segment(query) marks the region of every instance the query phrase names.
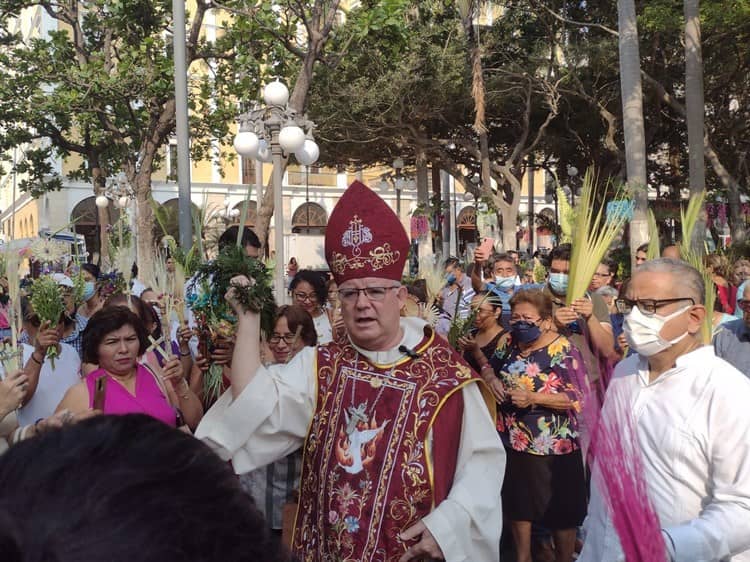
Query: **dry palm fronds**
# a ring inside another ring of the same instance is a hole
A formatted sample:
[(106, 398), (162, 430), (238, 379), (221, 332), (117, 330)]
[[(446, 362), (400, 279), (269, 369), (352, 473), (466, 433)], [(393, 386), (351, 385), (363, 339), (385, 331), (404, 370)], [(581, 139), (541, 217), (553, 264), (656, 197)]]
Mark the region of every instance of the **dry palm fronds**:
[(7, 313), (7, 318), (11, 334), (11, 340), (10, 345), (4, 345), (0, 353), (0, 360), (6, 375), (16, 371), (21, 368), (21, 354), (18, 344), (18, 334), (20, 330), (21, 314), (20, 297), (19, 293), (20, 287), (20, 278), (19, 274), (20, 258), (17, 251), (7, 250), (4, 257), (5, 275), (8, 282), (8, 293), (9, 299)]
[(152, 263), (151, 277), (147, 282), (156, 293), (163, 312), (163, 321), (166, 333), (168, 333), (172, 318), (171, 317), (174, 306), (174, 301), (173, 286), (174, 276), (168, 272), (166, 261), (161, 254), (157, 252), (154, 257)]
[[(569, 284), (566, 296), (566, 302), (569, 306), (574, 300), (584, 297), (589, 286), (596, 269), (607, 252), (610, 246), (622, 229), (628, 219), (624, 212), (607, 216), (605, 210), (607, 204), (603, 203), (595, 210), (595, 197), (598, 181), (593, 169), (589, 167), (583, 179), (583, 187), (579, 207), (575, 222), (575, 234), (573, 238), (571, 255)], [(614, 199), (620, 199), (619, 192)]]
[(699, 271), (703, 277), (705, 285), (705, 302), (706, 316), (701, 330), (704, 343), (709, 345), (712, 341), (713, 327), (713, 315), (715, 306), (716, 290), (712, 277), (705, 267), (702, 254), (694, 250), (691, 243), (693, 232), (698, 221), (705, 198), (705, 190), (699, 195), (690, 198), (687, 208), (681, 207), (682, 242), (679, 246), (681, 258)]
[(576, 214), (569, 202), (565, 193), (558, 185), (557, 190), (557, 196), (559, 208), (559, 213), (560, 243), (570, 243), (572, 240), (573, 231)]
[(647, 259), (652, 260), (657, 259), (660, 255), (659, 233), (658, 228), (653, 210), (649, 209), (648, 212), (648, 220), (649, 242), (647, 250)]
[(442, 267), (442, 257), (438, 254), (434, 256), (424, 256), (419, 259), (419, 270), (418, 277), (424, 280), (427, 294), (427, 302), (432, 304), (445, 284), (444, 271)]

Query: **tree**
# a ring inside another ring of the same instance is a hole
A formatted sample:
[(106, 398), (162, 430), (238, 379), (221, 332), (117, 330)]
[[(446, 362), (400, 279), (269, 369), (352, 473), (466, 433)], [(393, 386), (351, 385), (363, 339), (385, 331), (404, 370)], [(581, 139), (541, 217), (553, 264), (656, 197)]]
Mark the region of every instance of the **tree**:
[[(17, 36), (7, 39), (11, 46), (0, 55), (0, 100), (0, 123), (9, 134), (4, 137), (1, 148), (48, 138), (47, 154), (65, 158), (74, 153), (82, 155), (82, 165), (71, 175), (92, 181), (96, 194), (102, 191), (107, 176), (122, 168), (135, 192), (139, 256), (148, 256), (153, 249), (151, 195), (151, 176), (164, 160), (161, 149), (173, 131), (175, 110), (173, 72), (168, 31), (171, 25), (170, 4), (163, 0), (138, 0), (134, 2), (107, 2), (100, 0), (84, 0), (56, 3), (45, 0), (1, 0), (0, 12), (6, 19), (28, 8), (41, 7), (59, 28), (26, 43)], [(187, 59), (199, 72), (192, 73), (190, 106), (193, 156), (199, 159), (213, 153), (213, 140), (226, 138), (236, 110), (236, 94), (258, 85), (258, 68), (252, 56), (252, 38), (260, 32), (242, 27), (240, 31), (217, 36), (212, 42), (201, 32), (205, 15), (212, 4), (198, 1), (189, 20), (187, 38)], [(241, 79), (235, 78), (235, 63), (243, 67)], [(149, 260), (141, 260), (144, 276), (148, 276)], [(244, 42), (239, 42), (240, 33), (245, 33)]]
[[(697, 197), (706, 189), (704, 151), (704, 91), (699, 9), (699, 0), (684, 0), (685, 24), (685, 58), (686, 62), (685, 81), (686, 114), (688, 141), (689, 171), (689, 184), (691, 197)], [(696, 255), (701, 255), (704, 250), (703, 242), (705, 237), (706, 215), (704, 206), (690, 242)]]
[(635, 250), (648, 239), (647, 209), (648, 211), (645, 137), (643, 111), (643, 98), (640, 73), (640, 61), (636, 12), (633, 0), (618, 0), (619, 53), (620, 55), (621, 85), (623, 110), (623, 124), (625, 136), (625, 151), (627, 167), (627, 182), (635, 203), (634, 215), (630, 225), (630, 243), (632, 260), (635, 260)]
[(316, 121), (326, 163), (333, 165), (357, 167), (389, 162), (398, 155), (411, 164), (422, 151), (433, 165), (449, 172), (465, 189), (488, 203), (498, 214), (503, 226), (503, 239), (507, 248), (515, 247), (516, 226), (522, 179), (528, 155), (538, 151), (540, 165), (549, 165), (542, 142), (560, 110), (560, 86), (567, 76), (556, 58), (550, 56), (556, 42), (557, 31), (554, 19), (533, 13), (526, 2), (511, 3), (502, 18), (482, 30), (484, 44), (485, 116), (490, 181), (475, 183), (469, 179), (481, 175), (482, 143), (474, 126), (477, 107), (472, 96), (472, 85), (476, 84), (473, 61), (467, 54), (465, 27), (456, 20), (454, 7), (437, 2), (424, 2), (415, 7), (404, 7), (399, 21), (367, 35), (357, 34), (359, 12), (354, 12), (336, 40), (349, 42), (350, 56), (332, 68), (323, 68), (316, 80), (311, 97), (311, 117)]

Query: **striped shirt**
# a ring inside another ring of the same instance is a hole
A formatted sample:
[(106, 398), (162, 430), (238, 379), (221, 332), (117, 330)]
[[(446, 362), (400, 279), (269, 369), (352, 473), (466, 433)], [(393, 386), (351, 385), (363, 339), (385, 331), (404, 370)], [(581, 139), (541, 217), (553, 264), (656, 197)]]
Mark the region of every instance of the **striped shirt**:
[(259, 510), (263, 513), (271, 529), (282, 529), (282, 516), (284, 504), (296, 501), (296, 494), (298, 490), (301, 472), (302, 450), (300, 449), (280, 460), (247, 473), (240, 475), (240, 482), (244, 490), (252, 496)]

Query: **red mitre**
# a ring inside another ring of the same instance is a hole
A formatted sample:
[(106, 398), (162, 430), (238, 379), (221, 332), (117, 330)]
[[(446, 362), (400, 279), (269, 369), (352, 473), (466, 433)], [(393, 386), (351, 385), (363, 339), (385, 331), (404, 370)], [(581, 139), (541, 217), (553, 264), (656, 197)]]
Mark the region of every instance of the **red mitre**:
[(325, 240), (325, 256), (337, 285), (352, 279), (372, 277), (401, 281), (409, 250), (409, 239), (398, 217), (382, 198), (361, 182), (356, 181), (350, 185), (336, 205), (327, 224)]

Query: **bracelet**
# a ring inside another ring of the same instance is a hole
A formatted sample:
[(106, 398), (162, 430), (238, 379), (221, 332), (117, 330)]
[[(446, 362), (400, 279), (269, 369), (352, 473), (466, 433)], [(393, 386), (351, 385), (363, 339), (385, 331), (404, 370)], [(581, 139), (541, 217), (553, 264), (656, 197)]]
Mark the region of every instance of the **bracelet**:
[(30, 357), (34, 362), (41, 366), (43, 363), (44, 356), (42, 360), (37, 359), (35, 356), (35, 352), (32, 352), (31, 356)]
[[(492, 370), (492, 366), (488, 363), (484, 363), (480, 368), (480, 372), (488, 368), (491, 368)], [(493, 370), (494, 372), (494, 369)]]

